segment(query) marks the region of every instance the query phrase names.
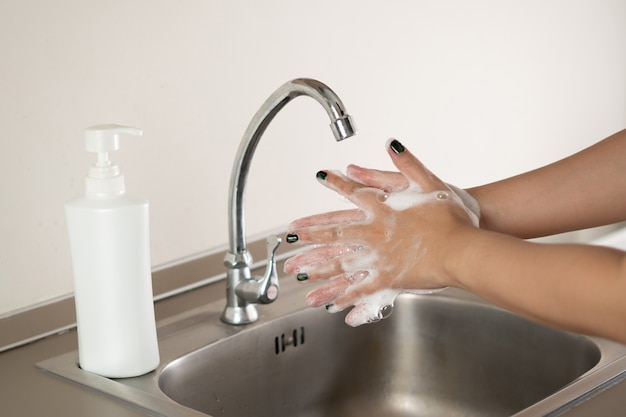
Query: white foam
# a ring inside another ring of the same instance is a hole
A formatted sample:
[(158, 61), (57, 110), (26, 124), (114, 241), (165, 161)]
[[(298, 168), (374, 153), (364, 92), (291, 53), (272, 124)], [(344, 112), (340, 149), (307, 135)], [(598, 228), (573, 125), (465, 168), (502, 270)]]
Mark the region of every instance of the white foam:
[[(355, 327), (365, 324), (376, 322), (388, 317), (393, 310), (395, 300), (401, 293), (424, 294), (430, 294), (441, 291), (448, 287), (441, 288), (424, 290), (405, 290), (387, 289), (379, 291), (369, 296), (364, 297), (359, 300), (347, 316), (345, 320), (348, 325)], [(328, 310), (333, 312), (333, 308)]]
[(376, 253), (366, 249), (361, 249), (362, 253), (354, 256), (352, 256), (342, 259), (341, 264), (343, 271), (373, 271), (375, 263), (379, 259)]
[(449, 196), (453, 201), (464, 209), (475, 226), (479, 225), (480, 209), (478, 203), (471, 195), (464, 190), (448, 184), (448, 190), (439, 190), (428, 193), (423, 193), (420, 186), (410, 181), (410, 185), (407, 189), (389, 194), (383, 203), (397, 211), (401, 211), (430, 202), (446, 200)]
[(432, 200), (428, 194), (422, 192), (421, 188), (417, 184), (411, 183), (407, 189), (397, 192), (389, 193), (384, 203), (396, 211), (403, 211), (409, 208), (414, 207)]

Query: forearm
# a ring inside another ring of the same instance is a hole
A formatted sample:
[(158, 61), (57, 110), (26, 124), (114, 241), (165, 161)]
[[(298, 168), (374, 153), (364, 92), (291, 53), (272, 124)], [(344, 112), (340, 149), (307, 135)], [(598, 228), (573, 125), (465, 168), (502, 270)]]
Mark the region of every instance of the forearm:
[(466, 289), (520, 315), (548, 325), (582, 333), (603, 336), (626, 343), (626, 305), (623, 301), (623, 296), (626, 292), (626, 276), (624, 268), (624, 253), (607, 248), (579, 245), (550, 245), (527, 242), (516, 238), (491, 232), (466, 229), (451, 243), (446, 268), (452, 279), (452, 285)]
[[(626, 343), (626, 304), (622, 299), (626, 291), (625, 253), (607, 248), (578, 245), (548, 245), (529, 242), (509, 235), (475, 227), (462, 201), (438, 178), (396, 140), (388, 142), (388, 153), (404, 179), (402, 183), (393, 178), (390, 196), (382, 193), (388, 173), (352, 168), (350, 178), (334, 171), (323, 171), (318, 177), (321, 183), (353, 202), (359, 208), (312, 216), (292, 222), (289, 231), (290, 243), (314, 245), (312, 249), (285, 262), (285, 273), (296, 273), (300, 281), (327, 281), (307, 295), (307, 302), (314, 306), (328, 305), (335, 311), (356, 306), (346, 317), (346, 322), (357, 325), (376, 319), (380, 311), (377, 307), (394, 301), (391, 297), (404, 290), (430, 290), (448, 286), (464, 288), (501, 306), (531, 319), (564, 329), (607, 337)], [(593, 216), (591, 223), (622, 219), (626, 210), (626, 194), (612, 189), (626, 190), (626, 133), (622, 132), (577, 156), (542, 170), (510, 180), (509, 186), (498, 184), (472, 190), (479, 200), (487, 228), (525, 236), (585, 225), (582, 216)]]
[(468, 190), (480, 203), (482, 215), (482, 227), (486, 229), (525, 238), (542, 236), (618, 222), (626, 220), (626, 148), (626, 129), (576, 154), (548, 166), (514, 177)]

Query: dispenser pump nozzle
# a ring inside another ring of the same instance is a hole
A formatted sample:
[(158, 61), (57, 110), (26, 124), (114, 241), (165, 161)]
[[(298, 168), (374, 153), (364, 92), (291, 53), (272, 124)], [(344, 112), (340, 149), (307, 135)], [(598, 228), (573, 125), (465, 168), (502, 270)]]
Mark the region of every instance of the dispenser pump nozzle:
[(124, 178), (118, 166), (112, 164), (109, 158), (109, 151), (119, 150), (119, 134), (127, 134), (137, 136), (141, 136), (143, 132), (137, 128), (111, 124), (98, 125), (87, 128), (85, 132), (85, 144), (87, 152), (93, 152), (98, 154), (96, 163), (90, 167), (88, 175), (86, 179), (86, 194), (93, 196), (103, 196), (101, 197), (120, 195), (125, 192)]

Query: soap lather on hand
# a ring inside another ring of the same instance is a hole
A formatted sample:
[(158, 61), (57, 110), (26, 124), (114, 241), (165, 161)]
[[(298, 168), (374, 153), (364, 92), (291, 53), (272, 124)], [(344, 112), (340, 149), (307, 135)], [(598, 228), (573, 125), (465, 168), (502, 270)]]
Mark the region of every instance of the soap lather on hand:
[(478, 227), (480, 211), (477, 201), (463, 190), (444, 183), (429, 171), (396, 140), (390, 139), (387, 143), (388, 152), (399, 172), (386, 172), (349, 165), (345, 175), (337, 171), (321, 171), (317, 173), (318, 180), (325, 186), (335, 191), (355, 204), (358, 208), (320, 214), (296, 220), (290, 224), (286, 241), (293, 244), (312, 245), (310, 249), (286, 261), (284, 271), (295, 275), (299, 281), (315, 282), (324, 281), (323, 285), (307, 294), (307, 303), (314, 307), (325, 306), (329, 312), (337, 312), (355, 306), (346, 317), (346, 323), (352, 326), (378, 321), (391, 315), (395, 298), (402, 293), (431, 293), (447, 288), (448, 280), (442, 266), (444, 251), (439, 250), (447, 235), (465, 227)]

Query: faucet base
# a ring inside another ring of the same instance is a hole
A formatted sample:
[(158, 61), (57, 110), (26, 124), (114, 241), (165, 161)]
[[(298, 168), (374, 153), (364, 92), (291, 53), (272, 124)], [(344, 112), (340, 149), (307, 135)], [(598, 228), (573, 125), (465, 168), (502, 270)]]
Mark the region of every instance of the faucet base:
[(222, 314), (221, 319), (225, 323), (238, 325), (243, 324), (248, 324), (254, 322), (258, 319), (258, 313), (255, 306), (252, 304), (248, 304), (245, 306), (226, 306)]

